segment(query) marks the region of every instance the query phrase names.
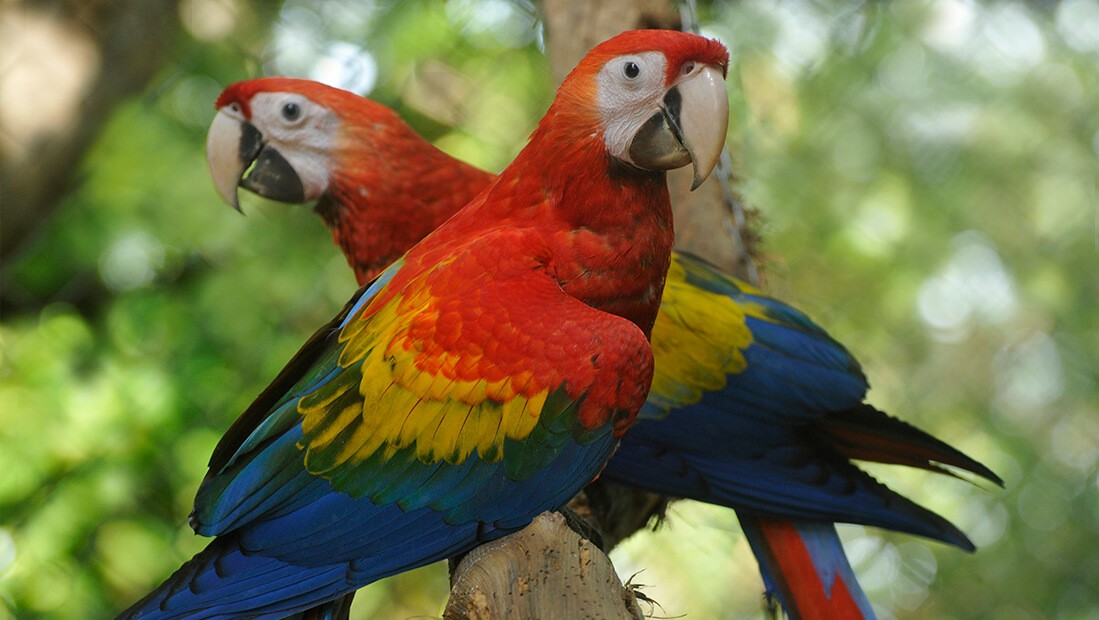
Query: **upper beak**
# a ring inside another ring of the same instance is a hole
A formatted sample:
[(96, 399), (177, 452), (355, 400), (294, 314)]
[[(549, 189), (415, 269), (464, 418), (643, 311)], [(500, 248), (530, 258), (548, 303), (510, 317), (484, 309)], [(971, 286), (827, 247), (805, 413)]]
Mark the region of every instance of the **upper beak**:
[(720, 158), (726, 135), (729, 113), (723, 73), (718, 67), (705, 66), (668, 90), (658, 112), (647, 121), (632, 139), (629, 149), (630, 160), (637, 166), (652, 170), (666, 170), (683, 166), (690, 162), (694, 169), (694, 180), (691, 190), (696, 189), (710, 174)]
[(264, 197), (284, 202), (305, 202), (303, 183), (291, 165), (273, 146), (264, 142), (262, 134), (253, 124), (222, 110), (215, 117), (210, 127), (207, 138), (207, 162), (216, 190), (225, 202), (240, 212), (236, 187), (241, 186)]

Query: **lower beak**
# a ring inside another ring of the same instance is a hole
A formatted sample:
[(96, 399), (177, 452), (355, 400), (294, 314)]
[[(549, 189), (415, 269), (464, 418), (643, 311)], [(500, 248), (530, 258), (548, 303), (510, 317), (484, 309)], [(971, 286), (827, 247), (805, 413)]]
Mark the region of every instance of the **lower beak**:
[(237, 194), (237, 187), (243, 187), (264, 197), (283, 202), (304, 202), (304, 188), (299, 177), (287, 160), (272, 146), (264, 142), (262, 134), (254, 125), (219, 110), (211, 125), (207, 137), (207, 162), (216, 190), (223, 200), (235, 209), (241, 212)]
[(695, 189), (709, 176), (720, 157), (724, 144), (728, 123), (728, 103), (723, 74), (718, 68), (706, 66), (689, 78), (673, 87), (666, 93), (661, 109), (648, 120), (632, 139), (629, 149), (630, 160), (639, 167), (651, 170), (667, 170), (693, 163), (694, 179), (691, 190)]

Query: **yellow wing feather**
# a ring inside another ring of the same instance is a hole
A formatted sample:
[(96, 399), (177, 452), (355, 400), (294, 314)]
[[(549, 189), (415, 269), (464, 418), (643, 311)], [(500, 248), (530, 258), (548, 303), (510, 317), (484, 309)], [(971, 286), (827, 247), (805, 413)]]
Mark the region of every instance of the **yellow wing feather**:
[[(361, 375), (348, 370), (317, 391), (302, 398), (298, 404), (306, 437), (302, 447), (307, 450), (307, 465), (311, 462), (308, 452), (336, 450), (324, 459), (326, 470), (339, 465), (360, 463), (382, 450), (382, 457), (389, 457), (401, 449), (412, 446), (418, 459), (426, 463), (442, 460), (456, 465), (475, 453), (489, 462), (500, 460), (505, 439), (523, 439), (532, 433), (550, 389), (530, 391), (531, 373), (524, 372), (495, 381), (483, 379), (464, 380), (459, 377), (459, 360), (469, 358), (438, 353), (428, 359), (420, 343), (410, 335), (412, 320), (431, 321), (433, 298), (424, 290), (409, 298), (393, 298), (367, 320), (353, 319), (342, 329), (339, 339), (344, 346), (338, 362), (345, 370), (361, 363)], [(342, 405), (337, 415), (331, 411)]]
[(656, 364), (651, 393), (659, 396), (667, 408), (679, 407), (698, 402), (705, 392), (719, 390), (725, 386), (728, 374), (744, 371), (747, 363), (742, 352), (753, 343), (753, 337), (745, 322), (745, 312), (735, 301), (724, 295), (713, 293), (687, 283), (685, 269), (673, 260), (665, 288), (661, 306), (652, 334), (652, 346)]

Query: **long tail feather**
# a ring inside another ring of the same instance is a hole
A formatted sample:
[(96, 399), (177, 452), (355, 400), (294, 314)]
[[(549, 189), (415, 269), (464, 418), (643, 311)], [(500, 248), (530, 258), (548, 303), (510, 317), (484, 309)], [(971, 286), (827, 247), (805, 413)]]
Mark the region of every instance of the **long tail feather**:
[(868, 405), (860, 406), (821, 417), (815, 424), (825, 432), (836, 450), (851, 459), (910, 466), (950, 475), (941, 465), (951, 466), (984, 478), (1002, 487), (1003, 480), (987, 467), (940, 440), (921, 430)]
[(874, 612), (849, 563), (833, 523), (797, 521), (757, 517), (738, 513), (745, 535), (758, 561), (768, 595), (776, 594), (789, 617), (794, 620), (842, 620), (875, 618)]

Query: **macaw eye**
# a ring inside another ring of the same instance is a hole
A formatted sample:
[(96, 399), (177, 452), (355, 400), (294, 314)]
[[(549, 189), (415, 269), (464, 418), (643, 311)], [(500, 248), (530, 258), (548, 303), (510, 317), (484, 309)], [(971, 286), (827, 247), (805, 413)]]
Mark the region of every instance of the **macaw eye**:
[(282, 107), (282, 115), (286, 120), (291, 121), (297, 120), (301, 114), (301, 109), (299, 105), (295, 103), (289, 102)]
[(623, 72), (626, 78), (631, 80), (637, 77), (640, 73), (640, 67), (634, 62), (630, 61), (624, 64)]

